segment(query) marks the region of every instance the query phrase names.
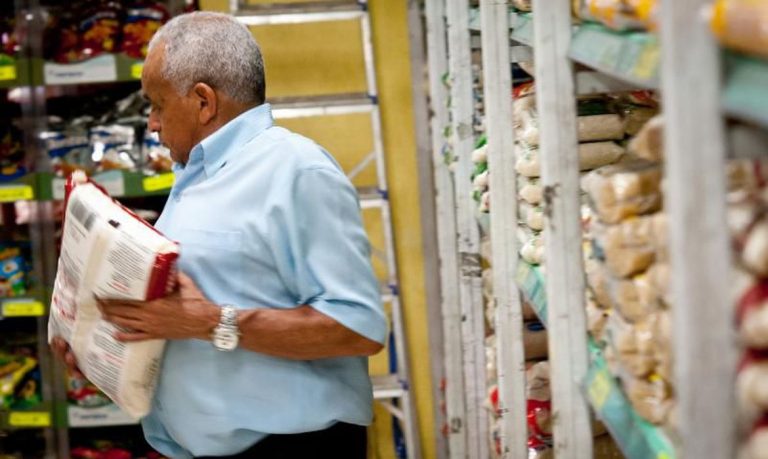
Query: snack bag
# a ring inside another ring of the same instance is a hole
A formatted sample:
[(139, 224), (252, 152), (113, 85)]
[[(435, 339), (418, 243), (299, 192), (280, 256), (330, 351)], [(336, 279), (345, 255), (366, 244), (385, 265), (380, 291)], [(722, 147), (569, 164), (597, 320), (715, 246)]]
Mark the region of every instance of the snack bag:
[(710, 22), (712, 31), (724, 46), (739, 51), (763, 57), (768, 57), (768, 31), (765, 26), (768, 21), (768, 3), (763, 1), (747, 0), (717, 0), (710, 12), (711, 18)]
[(146, 58), (148, 45), (155, 32), (169, 19), (170, 15), (164, 6), (160, 3), (147, 1), (138, 1), (127, 8), (126, 20), (122, 30), (123, 34), (120, 51), (130, 57), (137, 59), (142, 59)]
[(118, 328), (102, 319), (95, 297), (149, 300), (164, 296), (174, 288), (176, 279), (175, 263), (179, 250), (178, 245), (165, 237), (130, 211), (110, 198), (101, 188), (89, 181), (82, 172), (75, 172), (67, 182), (66, 207), (61, 250), (51, 303), (49, 326), (49, 340), (59, 336), (70, 344), (82, 373), (131, 417), (141, 418), (149, 412), (165, 341), (151, 340), (133, 343), (122, 343), (113, 338)]
[(120, 3), (110, 0), (97, 2), (86, 14), (86, 18), (81, 22), (79, 27), (80, 37), (79, 52), (82, 59), (88, 59), (106, 53), (114, 53), (117, 49), (123, 16), (123, 9)]

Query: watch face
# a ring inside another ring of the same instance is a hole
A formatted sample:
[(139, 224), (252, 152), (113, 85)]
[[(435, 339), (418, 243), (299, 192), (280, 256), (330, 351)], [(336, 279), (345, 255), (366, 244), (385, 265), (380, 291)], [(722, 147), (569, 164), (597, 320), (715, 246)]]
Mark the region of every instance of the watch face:
[(214, 331), (213, 339), (213, 343), (216, 348), (220, 350), (230, 351), (235, 349), (238, 345), (239, 339), (238, 333), (235, 329), (219, 328)]

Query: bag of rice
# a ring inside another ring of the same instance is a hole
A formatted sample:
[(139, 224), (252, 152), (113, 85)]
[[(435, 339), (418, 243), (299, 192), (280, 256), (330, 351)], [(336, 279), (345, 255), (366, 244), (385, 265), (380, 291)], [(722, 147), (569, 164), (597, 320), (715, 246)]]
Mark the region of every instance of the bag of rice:
[(87, 179), (83, 173), (74, 173), (67, 183), (66, 207), (61, 250), (51, 303), (48, 338), (61, 337), (69, 344), (84, 375), (130, 416), (137, 419), (149, 413), (165, 341), (154, 340), (132, 343), (122, 343), (113, 338), (118, 328), (102, 318), (95, 298), (149, 300), (162, 297), (174, 289), (176, 278), (175, 264), (179, 251), (178, 245), (166, 238), (143, 220), (112, 199), (99, 187)]

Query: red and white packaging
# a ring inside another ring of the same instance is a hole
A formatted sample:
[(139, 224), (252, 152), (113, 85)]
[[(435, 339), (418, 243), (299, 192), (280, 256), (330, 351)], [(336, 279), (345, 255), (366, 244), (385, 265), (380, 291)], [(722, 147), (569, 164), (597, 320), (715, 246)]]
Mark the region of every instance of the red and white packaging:
[(90, 181), (81, 173), (74, 173), (67, 183), (66, 204), (61, 250), (51, 303), (49, 326), (49, 340), (59, 336), (68, 342), (84, 375), (131, 417), (138, 419), (149, 413), (165, 344), (165, 340), (151, 340), (133, 343), (122, 343), (113, 338), (118, 328), (102, 318), (95, 298), (145, 300), (160, 298), (173, 290), (176, 282), (176, 262), (179, 252), (178, 244), (166, 238), (145, 221), (111, 198), (101, 187)]

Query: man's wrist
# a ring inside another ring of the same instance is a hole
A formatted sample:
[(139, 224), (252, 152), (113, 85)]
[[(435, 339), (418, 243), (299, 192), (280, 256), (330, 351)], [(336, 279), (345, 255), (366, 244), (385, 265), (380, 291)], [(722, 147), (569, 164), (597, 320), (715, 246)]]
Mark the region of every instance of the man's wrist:
[(221, 307), (215, 304), (206, 301), (204, 306), (201, 309), (201, 329), (197, 338), (206, 341), (211, 341), (213, 331), (219, 324), (221, 313)]

